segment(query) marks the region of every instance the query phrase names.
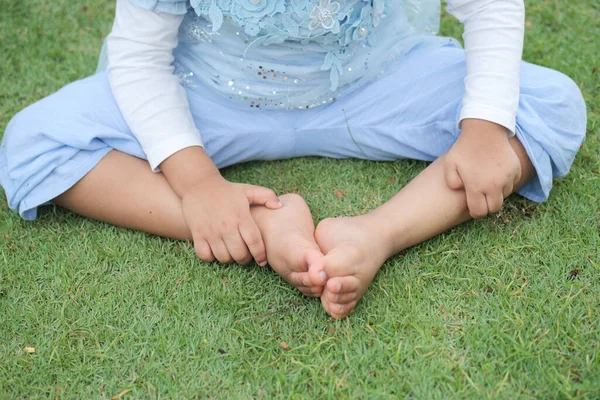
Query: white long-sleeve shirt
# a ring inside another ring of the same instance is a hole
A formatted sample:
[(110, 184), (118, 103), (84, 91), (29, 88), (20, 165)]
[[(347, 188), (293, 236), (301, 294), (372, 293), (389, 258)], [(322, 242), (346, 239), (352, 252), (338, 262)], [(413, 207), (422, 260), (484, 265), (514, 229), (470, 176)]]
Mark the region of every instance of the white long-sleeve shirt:
[[(180, 86), (178, 77), (172, 74), (173, 51), (178, 42), (178, 31), (184, 15), (175, 15), (137, 7), (128, 0), (117, 0), (116, 17), (107, 44), (109, 81), (114, 95), (124, 117), (143, 149), (153, 170), (157, 170), (162, 161), (178, 151), (191, 146), (203, 146), (200, 134), (194, 123), (184, 89)], [(506, 127), (510, 134), (514, 134), (519, 96), (519, 76), (524, 34), (524, 0), (447, 0), (449, 12), (463, 23), (467, 72), (465, 80), (465, 93), (459, 122), (467, 118), (476, 118), (490, 121)]]

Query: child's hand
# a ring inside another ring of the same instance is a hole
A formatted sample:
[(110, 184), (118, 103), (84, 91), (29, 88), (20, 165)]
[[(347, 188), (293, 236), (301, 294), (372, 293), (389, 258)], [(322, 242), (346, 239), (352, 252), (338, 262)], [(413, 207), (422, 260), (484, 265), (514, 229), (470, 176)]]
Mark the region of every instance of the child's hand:
[(252, 258), (263, 267), (267, 262), (265, 246), (260, 232), (250, 213), (250, 205), (255, 204), (263, 205), (271, 209), (276, 209), (282, 207), (274, 191), (263, 187), (228, 182), (219, 173), (205, 178), (201, 183), (190, 188), (182, 197), (182, 204), (184, 216), (191, 231), (197, 256), (204, 261), (210, 262), (216, 259), (223, 263), (230, 263), (235, 261), (241, 264), (247, 264)]
[(473, 218), (480, 218), (500, 210), (504, 199), (510, 195), (521, 176), (521, 169), (519, 159), (510, 144), (504, 127), (488, 121), (473, 119), (465, 119), (463, 123), (461, 134), (456, 142), (446, 155), (445, 164), (445, 177), (447, 185), (452, 189), (456, 190), (465, 189), (468, 207), (470, 214)]

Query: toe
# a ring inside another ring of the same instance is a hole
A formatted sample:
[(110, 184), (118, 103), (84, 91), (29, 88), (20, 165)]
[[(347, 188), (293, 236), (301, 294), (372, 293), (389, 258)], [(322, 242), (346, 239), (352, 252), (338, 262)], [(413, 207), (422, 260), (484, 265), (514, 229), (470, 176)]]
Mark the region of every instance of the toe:
[(327, 282), (326, 287), (327, 291), (334, 293), (344, 293), (355, 292), (359, 290), (360, 286), (360, 281), (357, 277), (353, 276), (342, 276), (344, 277), (332, 278)]
[(352, 301), (346, 304), (340, 304), (329, 301), (327, 293), (323, 293), (321, 297), (322, 306), (328, 315), (335, 319), (342, 319), (346, 317), (353, 309), (358, 301)]
[(356, 274), (358, 270), (357, 266), (358, 262), (361, 258), (356, 249), (351, 246), (339, 246), (330, 251), (323, 259), (325, 273), (328, 278), (344, 276), (350, 276)]
[(355, 300), (347, 304), (329, 303), (329, 307), (330, 311), (329, 314), (334, 318), (338, 319), (342, 319), (348, 316), (353, 310), (357, 303)]
[(326, 281), (326, 276), (324, 270), (324, 256), (319, 250), (315, 249), (311, 249), (306, 251), (305, 260), (308, 271), (308, 278), (307, 284), (318, 286), (323, 286)]
[(345, 304), (349, 303), (357, 299), (357, 292), (341, 293), (342, 294), (337, 293), (333, 293), (329, 291), (326, 292), (327, 299), (330, 303)]

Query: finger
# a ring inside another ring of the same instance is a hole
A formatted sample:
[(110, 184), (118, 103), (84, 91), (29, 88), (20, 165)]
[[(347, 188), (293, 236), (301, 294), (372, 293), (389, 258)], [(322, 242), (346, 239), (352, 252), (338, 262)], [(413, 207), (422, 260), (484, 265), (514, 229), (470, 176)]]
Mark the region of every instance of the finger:
[(489, 193), (485, 195), (487, 206), (487, 208), (489, 213), (494, 213), (498, 212), (502, 208), (503, 202), (503, 197), (501, 193), (497, 192), (493, 194)]
[(246, 245), (239, 232), (235, 232), (234, 234), (227, 236), (223, 238), (228, 251), (231, 256), (237, 263), (242, 264), (247, 264), (252, 258), (252, 257)]
[(257, 263), (261, 266), (265, 266), (267, 263), (267, 258), (265, 246), (259, 229), (249, 213), (248, 216), (241, 221), (238, 228), (241, 236), (252, 256)]
[(451, 189), (455, 190), (459, 190), (464, 189), (464, 183), (458, 171), (456, 164), (451, 162), (447, 162), (445, 166), (445, 178), (447, 186)]
[(308, 297), (317, 297), (312, 291), (309, 287), (297, 287), (298, 290), (303, 294)]
[(279, 199), (273, 190), (264, 187), (251, 185), (245, 185), (245, 193), (250, 204), (262, 205), (270, 209), (277, 209), (283, 206)]
[[(304, 283), (308, 286), (315, 286), (322, 287), (325, 281), (322, 274), (319, 273), (322, 271), (324, 272), (324, 257), (320, 250), (314, 249), (315, 250), (310, 250), (305, 253), (305, 260), (307, 268), (307, 272), (305, 276), (306, 282)], [(317, 279), (313, 281), (313, 276), (317, 277)]]
[(485, 196), (482, 192), (478, 192), (466, 190), (467, 203), (468, 207), (471, 217), (476, 219), (484, 217), (488, 214), (488, 209), (487, 202)]
[(321, 286), (325, 284), (327, 280), (327, 275), (324, 269), (324, 264), (316, 264), (314, 265), (309, 265), (308, 273), (309, 277), (307, 283), (311, 285), (321, 285)]
[(197, 257), (203, 261), (208, 262), (214, 262), (215, 258), (209, 245), (207, 241), (203, 239), (198, 239), (200, 240), (194, 241), (194, 247)]
[(514, 186), (511, 181), (503, 187), (502, 194), (504, 198), (506, 198), (510, 196), (513, 192)]
[(296, 286), (297, 289), (305, 295), (309, 297), (320, 297), (323, 291), (323, 287), (303, 286)]
[(228, 264), (233, 262), (233, 259), (227, 249), (225, 243), (220, 239), (215, 240), (209, 243), (213, 254), (218, 261), (222, 263)]
[(519, 163), (516, 169), (515, 174), (513, 181), (513, 186), (516, 187), (520, 181), (522, 176), (522, 171), (521, 164)]
[(310, 289), (313, 295), (313, 297), (319, 297), (322, 295), (324, 288), (321, 286), (311, 286)]
[(287, 275), (286, 279), (289, 283), (296, 287), (311, 287), (316, 286), (311, 284), (308, 272), (291, 272)]

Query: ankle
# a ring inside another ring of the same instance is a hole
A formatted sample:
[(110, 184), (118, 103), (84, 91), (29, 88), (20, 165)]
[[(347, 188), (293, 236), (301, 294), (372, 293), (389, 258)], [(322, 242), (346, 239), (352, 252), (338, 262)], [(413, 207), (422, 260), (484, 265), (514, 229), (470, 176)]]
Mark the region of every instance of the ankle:
[(405, 248), (399, 248), (396, 229), (389, 223), (389, 219), (380, 218), (377, 214), (371, 212), (358, 217), (363, 230), (368, 238), (372, 238), (373, 251), (384, 258), (383, 262)]

